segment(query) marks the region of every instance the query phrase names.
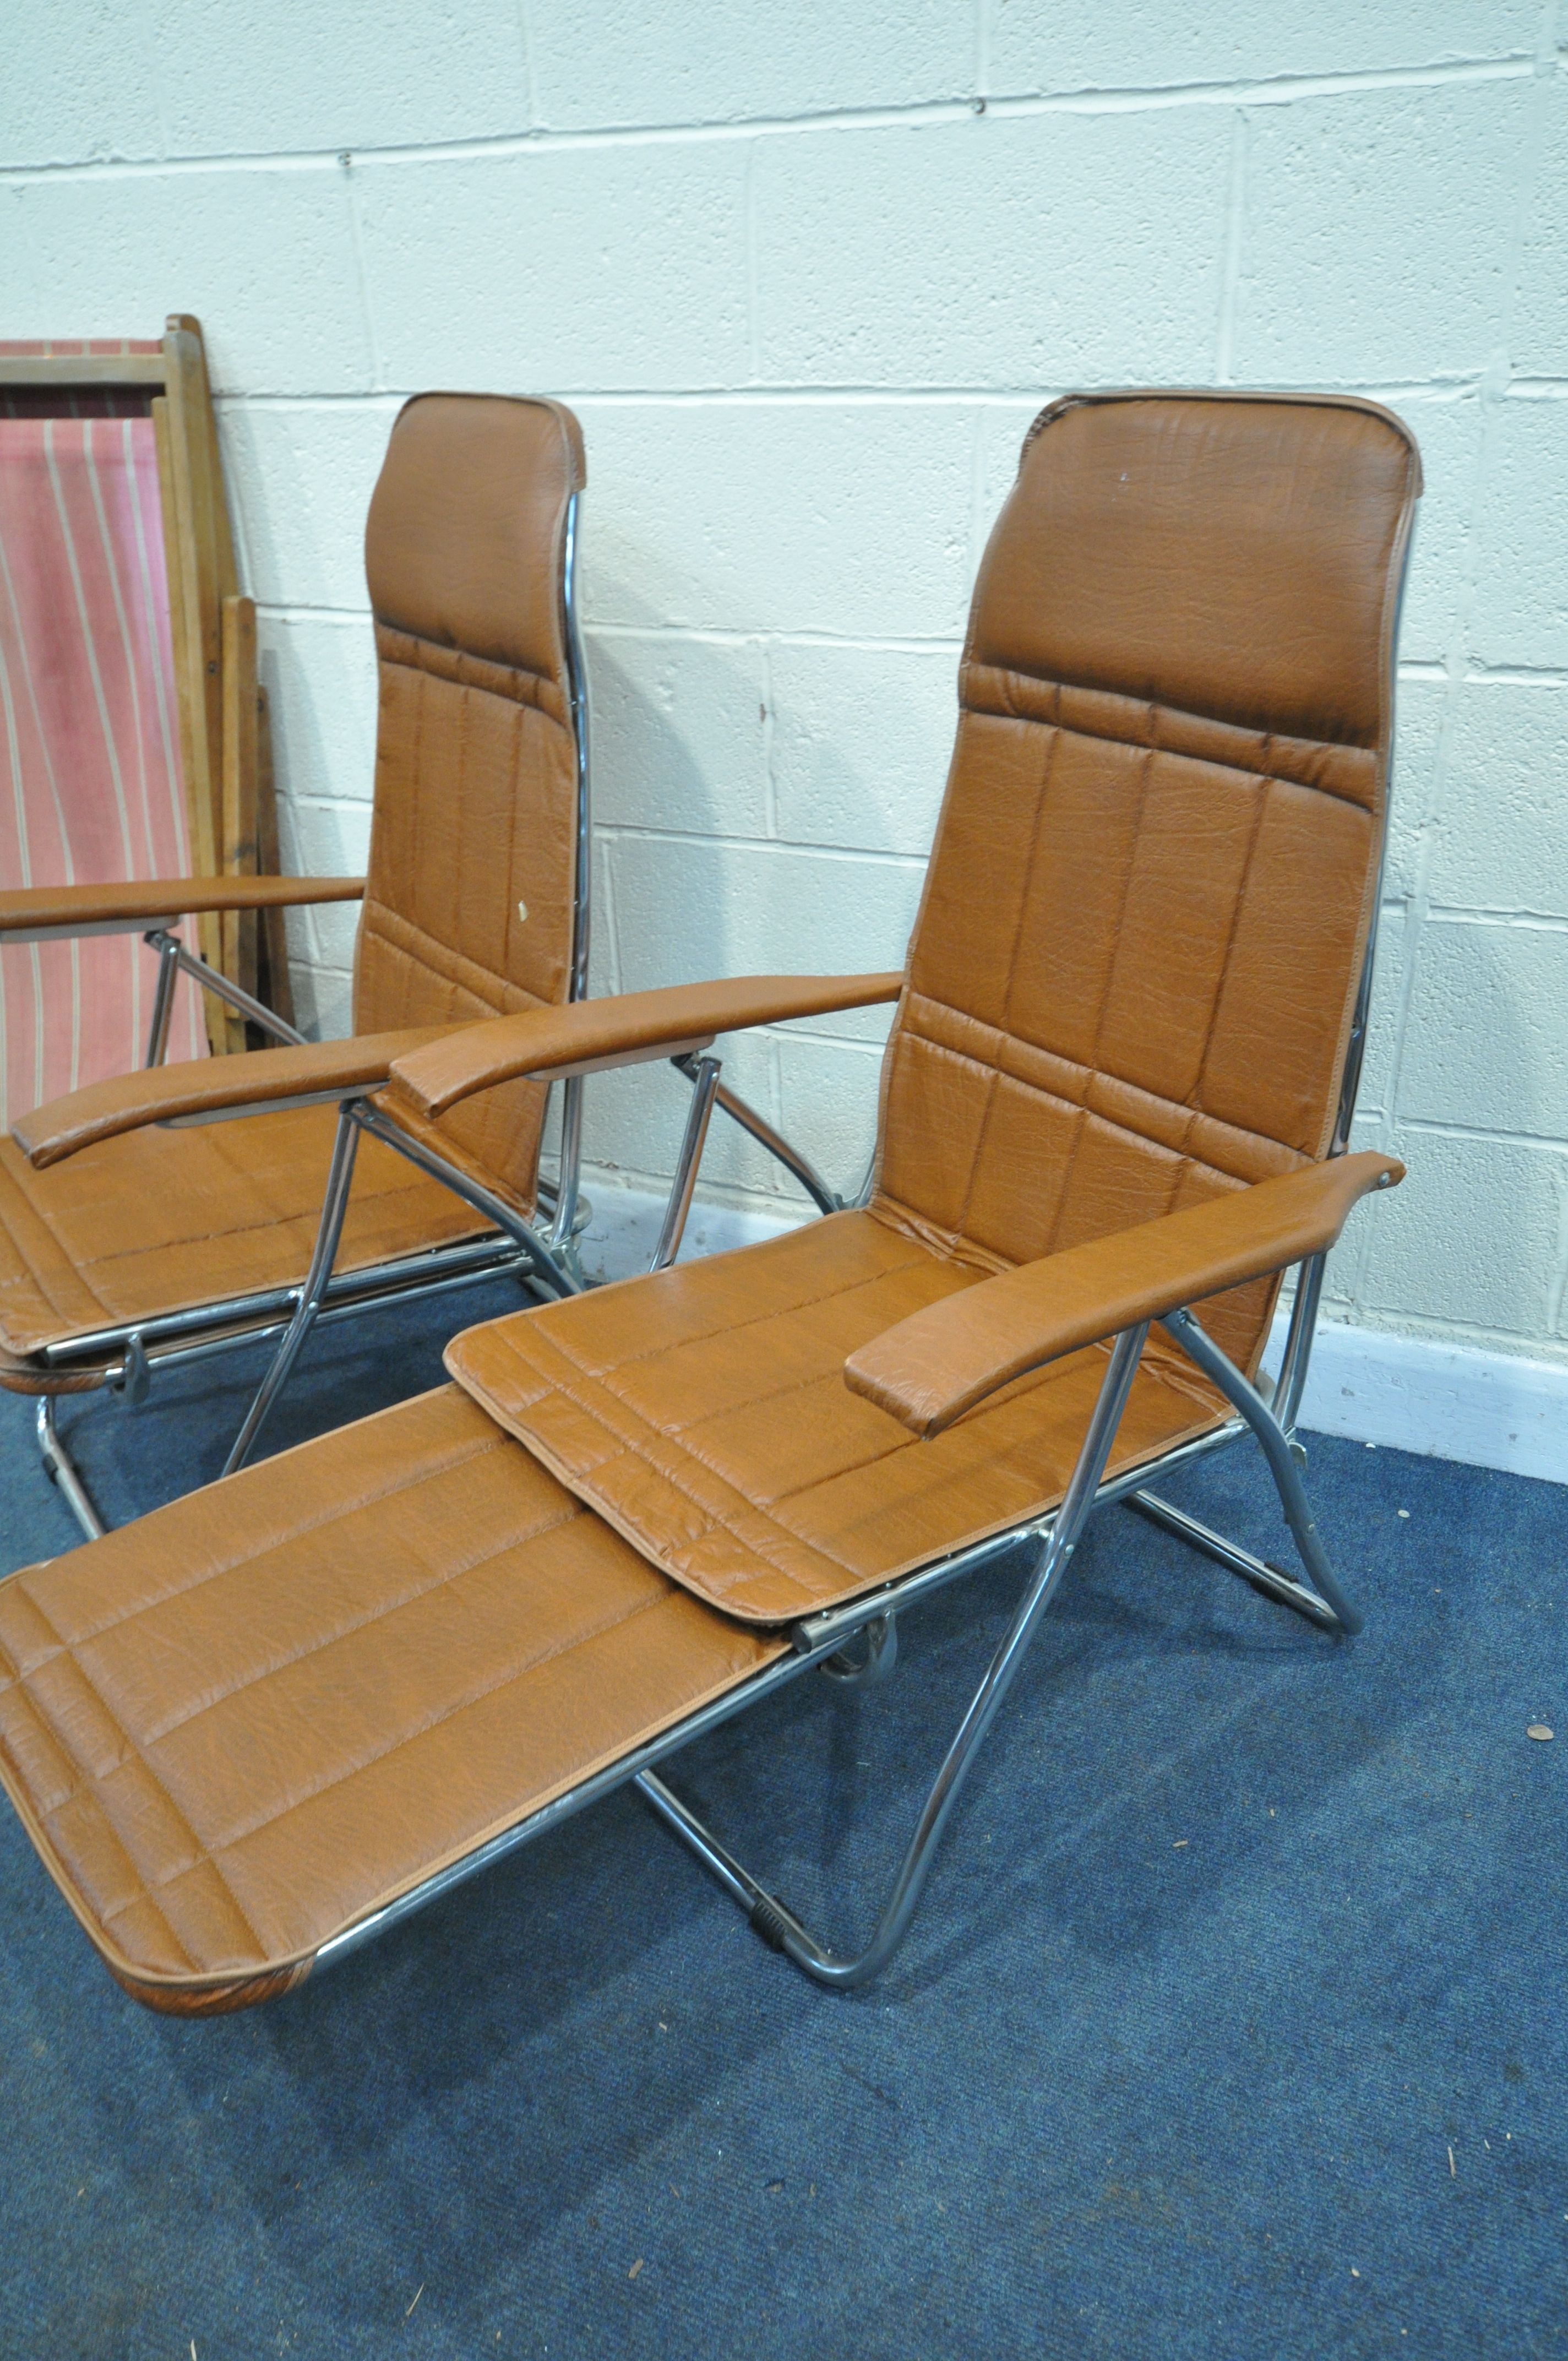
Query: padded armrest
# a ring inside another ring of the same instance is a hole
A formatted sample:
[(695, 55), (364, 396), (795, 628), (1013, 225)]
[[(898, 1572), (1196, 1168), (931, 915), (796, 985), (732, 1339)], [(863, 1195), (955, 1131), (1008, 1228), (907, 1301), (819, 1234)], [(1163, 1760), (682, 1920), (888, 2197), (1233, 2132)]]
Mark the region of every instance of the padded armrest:
[(395, 1062), (385, 1101), (390, 1111), (401, 1104), (433, 1120), (469, 1095), (520, 1077), (554, 1078), (706, 1049), (718, 1033), (895, 1000), (904, 985), (902, 973), (849, 977), (749, 977), (671, 987), (535, 1010), (484, 1021)]
[(25, 888), (0, 893), (0, 943), (10, 934), (30, 934), (41, 928), (64, 932), (133, 926), (197, 913), (258, 909), (360, 899), (366, 887), (364, 879), (222, 876)]
[(93, 1084), (16, 1118), (12, 1134), (35, 1169), (43, 1170), (99, 1141), (150, 1125), (266, 1107), (281, 1101), (356, 1095), (383, 1083), (394, 1060), (465, 1027), (415, 1028), (150, 1068)]
[(846, 1383), (922, 1436), (934, 1436), (987, 1395), (1056, 1357), (1305, 1258), (1332, 1245), (1358, 1198), (1403, 1179), (1403, 1164), (1376, 1152), (1333, 1159), (1016, 1268), (913, 1314), (858, 1349), (843, 1365)]

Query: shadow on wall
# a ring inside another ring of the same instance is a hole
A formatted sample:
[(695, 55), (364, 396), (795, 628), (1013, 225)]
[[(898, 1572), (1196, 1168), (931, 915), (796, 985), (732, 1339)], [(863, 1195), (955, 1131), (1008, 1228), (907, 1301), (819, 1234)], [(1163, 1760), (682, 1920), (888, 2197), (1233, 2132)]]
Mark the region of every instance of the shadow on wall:
[(1332, 1270), (1332, 1315), (1366, 1325), (1418, 1330), (1429, 1321), (1453, 1342), (1526, 1344), (1537, 1355), (1562, 1322), (1553, 1281), (1568, 1206), (1568, 1172), (1554, 1145), (1568, 1124), (1568, 1049), (1560, 1028), (1561, 994), (1552, 989), (1550, 972), (1562, 959), (1556, 934), (1498, 925), (1428, 920), (1416, 936), (1417, 971), (1406, 976), (1410, 931), (1390, 912), (1374, 1000), (1391, 1038), (1394, 1010), (1408, 989), (1409, 1004), (1396, 1089), (1392, 1057), (1377, 1043), (1352, 1145), (1383, 1148), (1405, 1159), (1409, 1177), (1396, 1192), (1354, 1215)]

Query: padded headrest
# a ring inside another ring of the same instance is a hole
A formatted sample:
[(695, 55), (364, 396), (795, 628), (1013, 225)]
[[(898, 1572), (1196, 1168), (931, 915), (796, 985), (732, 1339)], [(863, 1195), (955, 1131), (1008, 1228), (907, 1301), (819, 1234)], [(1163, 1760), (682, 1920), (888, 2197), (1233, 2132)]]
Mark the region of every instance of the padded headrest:
[(1043, 412), (1025, 441), (1017, 481), (991, 537), (977, 585), (967, 652), (971, 661), (1069, 685), (1108, 690), (1279, 735), (1370, 747), (1381, 742), (1392, 617), (1387, 609), (1421, 473), (1414, 443), (1399, 421), (1380, 407), (1348, 397), (1137, 392), (1070, 397)]
[(574, 414), (555, 401), (431, 392), (409, 401), (397, 419), (367, 516), (365, 561), (370, 598), (378, 620), (438, 644), (555, 679), (565, 673), (561, 591), (561, 544), (567, 503), (587, 479), (581, 432)]

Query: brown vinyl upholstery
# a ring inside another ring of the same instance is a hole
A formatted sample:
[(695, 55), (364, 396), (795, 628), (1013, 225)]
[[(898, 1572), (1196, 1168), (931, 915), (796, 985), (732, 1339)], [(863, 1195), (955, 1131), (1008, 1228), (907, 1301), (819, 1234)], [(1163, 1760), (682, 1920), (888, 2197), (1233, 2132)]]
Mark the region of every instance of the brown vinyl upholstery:
[(449, 1387), (313, 1442), (0, 1586), (0, 1775), (49, 1870), (115, 1974), (149, 2005), (194, 2014), (243, 2006), (297, 1982), (324, 1939), (768, 1663), (784, 1643), (728, 1623), (674, 1587), (580, 1506), (456, 1389)]
[[(1332, 1233), (1355, 1191), (1398, 1169), (1365, 1156), (1308, 1191), (1240, 1192), (1316, 1162), (1329, 1144), (1380, 854), (1391, 698), (1393, 606), (1419, 471), (1403, 429), (1369, 403), (1228, 394), (1102, 397), (1054, 406), (1034, 434), (982, 569), (961, 677), (959, 743), (883, 1078), (880, 1163), (872, 1204), (747, 1248), (474, 1329), (448, 1355), (460, 1382), (252, 1470), (0, 1587), (0, 1776), (69, 1903), (117, 1977), (155, 2006), (237, 2007), (296, 1982), (333, 1936), (776, 1659), (792, 1619), (1053, 1505), (1078, 1455), (1106, 1356), (1093, 1343), (1007, 1383), (924, 1442), (903, 1422), (918, 1392), (891, 1345), (895, 1414), (846, 1382), (845, 1363), (888, 1377), (871, 1343), (1028, 1263), (1027, 1313), (1084, 1323), (1073, 1250), (1094, 1240), (1108, 1319), (1142, 1316), (1177, 1269), (1234, 1356), (1255, 1364), (1275, 1282), (1210, 1290)], [(1157, 1332), (1135, 1383), (1111, 1465), (1139, 1466), (1221, 1418), (1219, 1397)], [(1155, 1242), (1142, 1225), (1202, 1207)]]
[[(355, 1036), (400, 1033), (558, 1004), (570, 994), (576, 865), (577, 769), (561, 584), (567, 504), (585, 481), (581, 435), (572, 413), (552, 401), (426, 394), (400, 412), (368, 515), (366, 558), (378, 654), (379, 704), (371, 851), (356, 963)], [(68, 1380), (33, 1358), (49, 1344), (301, 1279), (319, 1220), (335, 1117), (328, 1105), (173, 1133), (137, 1128), (38, 1170), (11, 1137), (0, 1142), (0, 1384), (26, 1391), (71, 1389), (102, 1380), (91, 1364)], [(362, 1147), (336, 1267), (347, 1272), (477, 1234), (482, 1218), (401, 1159), (368, 1141)], [(413, 1129), (521, 1212), (532, 1211), (545, 1088), (519, 1081), (471, 1101), (442, 1124), (409, 1116)], [(25, 1119), (40, 1138), (50, 1133), (48, 1108)]]
[[(1327, 1150), (1379, 876), (1391, 721), (1394, 616), (1420, 467), (1405, 428), (1376, 406), (1350, 399), (1159, 393), (1068, 399), (1036, 422), (980, 571), (960, 674), (958, 741), (883, 1075), (878, 1168), (871, 1207), (769, 1246), (467, 1333), (448, 1350), (451, 1372), (554, 1473), (665, 1571), (733, 1613), (769, 1621), (816, 1609), (1053, 1504), (1069, 1470), (1104, 1356), (1094, 1346), (995, 1395), (928, 1444), (843, 1382), (844, 1358), (903, 1317), (965, 1284), (1295, 1170)], [(1156, 1345), (1138, 1378), (1113, 1464), (1150, 1457), (1222, 1414), (1185, 1363)], [(1204, 1323), (1245, 1370), (1256, 1367), (1279, 1282), (1271, 1276), (1214, 1298)]]

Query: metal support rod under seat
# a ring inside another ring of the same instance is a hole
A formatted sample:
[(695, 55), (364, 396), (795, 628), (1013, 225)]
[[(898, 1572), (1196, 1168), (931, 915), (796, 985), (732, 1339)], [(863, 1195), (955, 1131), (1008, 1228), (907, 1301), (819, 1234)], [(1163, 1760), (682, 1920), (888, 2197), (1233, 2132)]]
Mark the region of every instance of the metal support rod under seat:
[[(842, 1210), (845, 1202), (828, 1186), (806, 1158), (780, 1135), (750, 1104), (726, 1085), (719, 1084), (715, 1093), (718, 1107), (756, 1141), (794, 1177), (824, 1214)], [(692, 1052), (672, 1059), (671, 1063), (690, 1081), (696, 1080), (698, 1060)]]
[(222, 1470), (225, 1477), (244, 1466), (275, 1399), (282, 1388), (321, 1309), (339, 1245), (352, 1183), (360, 1128), (354, 1102), (340, 1104), (321, 1222), (309, 1268), (294, 1312)]
[(649, 1267), (650, 1273), (659, 1272), (673, 1263), (680, 1246), (689, 1212), (721, 1071), (721, 1060), (706, 1056), (699, 1060), (690, 1076), (694, 1089), (685, 1133), (657, 1244)]
[[(1167, 1315), (1160, 1323), (1171, 1338), (1245, 1417), (1262, 1445), (1288, 1525), (1321, 1608), (1343, 1633), (1353, 1635), (1363, 1628), (1363, 1620), (1338, 1583), (1318, 1531), (1289, 1438), (1269, 1405), (1201, 1328), (1190, 1311), (1182, 1309)], [(1173, 1530), (1166, 1505), (1151, 1498), (1146, 1512)], [(1236, 1566), (1231, 1558), (1212, 1550), (1209, 1553), (1250, 1580), (1255, 1578), (1247, 1567)], [(1206, 1548), (1202, 1529), (1182, 1536)], [(1144, 1505), (1142, 1493), (1133, 1493), (1134, 1504)], [(1300, 1604), (1287, 1598), (1283, 1604)]]
[(148, 1070), (162, 1064), (166, 1054), (172, 1014), (174, 990), (180, 972), (181, 947), (177, 939), (161, 930), (148, 933), (143, 939), (158, 951), (159, 968), (145, 1065)]
[(59, 1488), (89, 1541), (103, 1537), (106, 1531), (78, 1470), (57, 1430), (55, 1397), (47, 1394), (38, 1399), (36, 1416), (36, 1434), (45, 1472)]
[(1069, 1488), (1039, 1549), (1026, 1590), (939, 1769), (871, 1941), (862, 1952), (851, 1958), (838, 1958), (817, 1941), (797, 1917), (764, 1889), (650, 1770), (640, 1773), (633, 1782), (661, 1818), (692, 1850), (748, 1916), (762, 1938), (821, 1983), (845, 1990), (871, 1981), (886, 1963), (906, 1932), (941, 1834), (972, 1761), (998, 1712), (1031, 1640), (1057, 1592), (1092, 1507), (1146, 1338), (1148, 1323), (1139, 1323), (1117, 1336)]

